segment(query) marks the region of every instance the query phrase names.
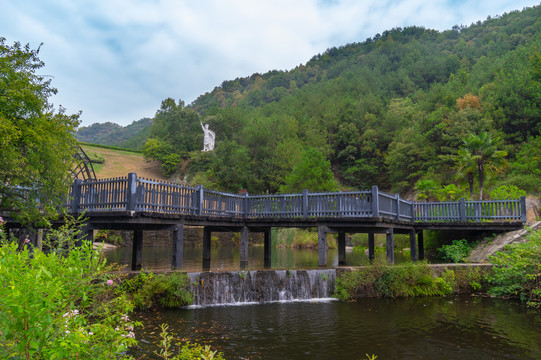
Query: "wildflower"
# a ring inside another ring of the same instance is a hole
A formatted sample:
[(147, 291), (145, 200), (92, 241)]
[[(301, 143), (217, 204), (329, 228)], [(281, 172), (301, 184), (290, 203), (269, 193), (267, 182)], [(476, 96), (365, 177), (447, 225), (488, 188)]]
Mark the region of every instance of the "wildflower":
[(0, 217), (0, 225), (4, 223), (4, 221), (2, 217)]
[(26, 244), (30, 243), (30, 240), (27, 236), (24, 241), (25, 245)]
[(124, 314), (123, 316), (122, 314), (121, 320), (125, 321), (123, 322), (127, 322), (129, 321), (129, 317), (128, 316)]
[(113, 284), (113, 280), (107, 280), (107, 284), (108, 286), (112, 286)]

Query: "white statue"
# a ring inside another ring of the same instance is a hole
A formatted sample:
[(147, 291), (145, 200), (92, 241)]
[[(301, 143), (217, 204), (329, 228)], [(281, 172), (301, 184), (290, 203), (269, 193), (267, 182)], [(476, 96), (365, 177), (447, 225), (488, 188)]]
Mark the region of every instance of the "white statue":
[(207, 124), (203, 125), (201, 121), (200, 122), (200, 123), (204, 133), (204, 147), (202, 151), (211, 151), (214, 149), (215, 137), (215, 133), (209, 129), (209, 125)]

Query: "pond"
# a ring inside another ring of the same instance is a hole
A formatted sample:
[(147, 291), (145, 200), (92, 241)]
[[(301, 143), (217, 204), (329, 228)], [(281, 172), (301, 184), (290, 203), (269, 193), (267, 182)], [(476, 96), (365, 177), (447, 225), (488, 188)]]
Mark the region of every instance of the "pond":
[[(318, 268), (318, 251), (309, 249), (273, 248), (271, 252), (271, 268), (275, 269), (286, 268), (303, 269)], [(225, 271), (240, 270), (240, 247), (221, 247), (211, 247), (211, 258), (210, 271)], [(148, 270), (171, 270), (171, 247), (143, 247), (142, 268)], [(202, 247), (183, 247), (183, 263), (182, 270), (186, 272), (197, 272), (203, 270), (202, 257)], [(119, 247), (103, 252), (108, 261), (120, 264), (131, 266), (131, 247)], [(248, 269), (264, 269), (264, 246), (249, 246), (249, 256)], [(353, 266), (368, 265), (368, 255), (355, 253), (351, 248), (346, 248), (346, 266)], [(338, 266), (338, 249), (329, 249), (327, 253), (328, 267)], [(395, 263), (407, 262), (409, 254), (395, 253)], [(376, 258), (384, 261), (386, 255), (382, 252), (376, 252)]]
[(153, 353), (159, 340), (160, 324), (167, 323), (175, 338), (201, 342), (223, 352), (226, 359), (272, 360), (321, 359), (366, 359), (366, 353), (382, 359), (541, 359), (541, 317), (539, 312), (529, 311), (523, 304), (505, 300), (467, 296), (446, 298), (386, 299), (363, 299), (354, 303), (343, 303), (336, 301), (283, 302), (240, 306), (216, 306), (165, 311), (137, 313), (135, 317), (145, 325), (135, 333), (141, 344), (131, 352), (137, 358), (153, 359), (157, 357)]

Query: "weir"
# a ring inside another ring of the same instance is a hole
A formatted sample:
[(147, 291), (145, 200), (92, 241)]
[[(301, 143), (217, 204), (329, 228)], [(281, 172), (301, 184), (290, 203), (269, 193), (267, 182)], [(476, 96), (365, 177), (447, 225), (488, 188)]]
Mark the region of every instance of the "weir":
[(194, 298), (194, 305), (204, 306), (226, 304), (257, 303), (331, 298), (334, 291), (336, 276), (336, 269), (323, 269), (319, 270), (267, 270), (220, 272), (202, 272), (188, 273)]

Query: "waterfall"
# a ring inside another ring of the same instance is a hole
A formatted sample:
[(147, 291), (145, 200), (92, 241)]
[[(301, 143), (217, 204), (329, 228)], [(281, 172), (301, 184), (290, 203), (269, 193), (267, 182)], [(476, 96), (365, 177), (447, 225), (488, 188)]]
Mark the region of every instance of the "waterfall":
[(222, 304), (257, 303), (282, 301), (305, 300), (321, 298), (330, 298), (334, 292), (336, 273), (334, 269), (327, 269), (323, 270), (268, 270), (246, 271), (216, 272), (205, 272), (189, 273), (194, 302), (193, 304), (202, 306)]

